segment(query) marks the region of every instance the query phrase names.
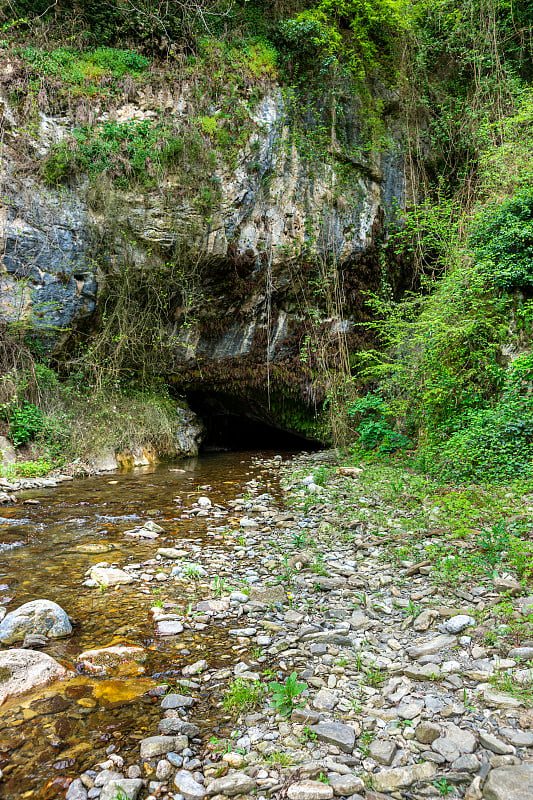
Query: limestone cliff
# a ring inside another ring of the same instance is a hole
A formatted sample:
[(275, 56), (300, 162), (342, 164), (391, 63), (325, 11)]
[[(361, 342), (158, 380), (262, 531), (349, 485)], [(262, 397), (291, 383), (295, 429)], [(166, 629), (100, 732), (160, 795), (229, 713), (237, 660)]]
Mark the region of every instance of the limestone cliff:
[[(81, 119), (94, 130), (105, 124), (156, 123), (162, 118), (176, 126), (197, 124), (195, 93), (185, 80), (169, 87), (130, 84), (117, 102), (55, 107), (50, 100), (35, 107), (32, 126), (25, 126), (20, 103), (13, 102), (12, 84), (21, 65), (6, 63), (1, 108), (3, 133), (1, 176), (1, 313), (4, 318), (30, 325), (60, 350), (75, 340), (79, 329), (89, 335), (99, 328), (110, 275), (116, 279), (126, 267), (145, 275), (168, 270), (168, 303), (162, 324), (167, 340), (167, 359), (160, 371), (178, 390), (208, 394), (224, 404), (228, 398), (248, 413), (297, 431), (300, 425), (279, 410), (285, 401), (312, 405), (321, 400), (301, 363), (302, 345), (312, 323), (328, 335), (349, 334), (355, 347), (363, 335), (352, 324), (361, 320), (364, 291), (377, 288), (381, 280), (377, 247), (395, 210), (412, 194), (404, 163), (403, 129), (394, 92), (381, 88), (381, 140), (379, 146), (369, 140), (365, 102), (349, 91), (336, 99), (334, 111), (316, 93), (302, 112), (299, 99), (270, 79), (246, 103), (243, 140), (228, 159), (220, 145), (211, 162), (192, 151), (182, 155), (179, 170), (170, 165), (150, 185), (96, 180), (79, 171), (53, 187), (44, 183), (41, 166), (58, 146), (77, 148), (72, 135)], [(343, 296), (332, 308), (319, 281), (327, 282), (332, 264)], [(265, 397), (267, 381), (275, 397)], [(217, 120), (217, 107), (211, 103), (212, 118)]]

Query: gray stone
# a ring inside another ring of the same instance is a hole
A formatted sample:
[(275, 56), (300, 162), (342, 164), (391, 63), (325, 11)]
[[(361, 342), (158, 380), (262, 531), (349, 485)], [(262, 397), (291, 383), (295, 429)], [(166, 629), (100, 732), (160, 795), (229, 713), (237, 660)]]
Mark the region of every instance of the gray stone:
[(394, 758), (397, 748), (395, 741), (375, 739), (370, 745), (369, 750), (369, 754), (372, 759), (378, 763), (385, 766), (390, 766)]
[(96, 581), (97, 584), (105, 587), (119, 585), (124, 585), (132, 583), (134, 579), (131, 575), (120, 569), (116, 568), (99, 566), (95, 566), (90, 570), (89, 575), (90, 579)]
[(432, 743), (432, 749), (441, 755), (449, 762), (455, 761), (461, 754), (472, 753), (476, 746), (476, 740), (474, 736), (470, 731), (462, 729), (453, 723), (448, 723), (444, 728), (443, 734)]
[(533, 763), (526, 763), (516, 766), (506, 766), (492, 770), (489, 774), (483, 790), (483, 796), (484, 800), (530, 800), (533, 796)]
[(424, 708), (424, 700), (405, 700), (401, 701), (397, 709), (398, 716), (404, 719), (411, 720), (418, 716)]
[(183, 734), (190, 738), (194, 738), (198, 736), (200, 731), (199, 727), (189, 722), (185, 722), (180, 718), (169, 717), (161, 720), (158, 724), (158, 732), (162, 735), (172, 735)]
[(479, 730), (479, 740), (481, 745), (492, 752), (498, 755), (510, 754), (514, 752), (513, 747), (505, 743), (492, 734), (482, 730)]
[(419, 658), (425, 655), (431, 655), (439, 652), (444, 649), (449, 648), (454, 646), (456, 642), (456, 638), (454, 636), (446, 635), (441, 635), (425, 643), (408, 648), (408, 653), (411, 658)]
[(17, 457), (15, 449), (9, 440), (5, 436), (0, 436), (0, 462), (5, 464), (14, 463)]
[(330, 800), (334, 795), (333, 787), (318, 781), (308, 780), (303, 780), (292, 784), (288, 789), (287, 796), (290, 800)]
[(490, 687), (486, 687), (483, 692), (483, 699), (487, 705), (499, 708), (518, 708), (524, 705), (523, 701), (503, 692), (500, 692)]
[(342, 723), (336, 722), (327, 722), (325, 723), (320, 723), (311, 727), (311, 729), (317, 736), (319, 740), (336, 746), (344, 752), (348, 753), (352, 753), (355, 743), (355, 732), (353, 728)]
[(9, 698), (20, 695), (44, 684), (67, 677), (68, 673), (67, 669), (46, 654), (31, 650), (17, 649), (11, 649), (0, 652), (0, 705)]
[(469, 615), (461, 614), (450, 618), (444, 623), (444, 627), (449, 634), (458, 634), (470, 626), (475, 625), (475, 619)]
[(0, 641), (4, 644), (11, 644), (24, 640), (27, 634), (34, 634), (43, 635), (49, 638), (62, 638), (68, 636), (72, 633), (72, 628), (67, 614), (57, 603), (42, 599), (27, 602), (7, 615), (0, 624)]
[(314, 707), (319, 711), (331, 711), (338, 703), (338, 698), (337, 693), (324, 688), (319, 691), (312, 701)]
[(183, 770), (179, 770), (174, 777), (174, 783), (176, 787), (186, 800), (200, 800), (205, 797), (206, 791), (203, 786), (194, 779), (190, 772)]
[(465, 771), (463, 772), (473, 773), (477, 772), (480, 768), (480, 763), (477, 757), (473, 754), (464, 754), (451, 763), (452, 769), (459, 771)]
[(220, 794), (231, 797), (236, 795), (249, 793), (253, 792), (256, 787), (255, 780), (243, 772), (234, 772), (210, 782), (207, 787), (207, 794), (212, 795)]
[(508, 652), (508, 657), (512, 659), (523, 660), (533, 660), (533, 647), (519, 647), (513, 648)]
[(194, 703), (194, 698), (188, 696), (184, 696), (176, 693), (166, 694), (161, 703), (161, 708), (164, 710), (180, 708), (190, 708)]
[(176, 620), (162, 620), (157, 623), (157, 635), (162, 636), (170, 636), (177, 635), (183, 632), (183, 625), (180, 621)]
[(65, 800), (87, 800), (87, 791), (82, 782), (79, 778), (73, 781), (70, 785), (65, 797)]
[(146, 738), (140, 742), (140, 755), (141, 759), (149, 759), (164, 755), (172, 751), (180, 751), (184, 749), (188, 746), (188, 738), (182, 734), (175, 736), (155, 736)]
[(533, 614), (533, 596), (528, 596), (526, 597), (521, 597), (517, 600), (517, 604), (520, 611), (523, 615), (529, 615)]
[(406, 788), (418, 781), (425, 781), (430, 780), (437, 774), (437, 768), (434, 763), (425, 762), (411, 767), (399, 767), (379, 772), (373, 775), (375, 788), (379, 792), (391, 792), (401, 788)]
[(415, 736), (418, 741), (423, 744), (430, 744), (440, 737), (441, 733), (441, 730), (439, 726), (433, 723), (427, 722), (422, 722), (416, 727)]
[(345, 774), (343, 775), (333, 776), (330, 781), (330, 785), (332, 788), (335, 796), (351, 796), (359, 792), (364, 791), (364, 781), (359, 777), (352, 774)]
[(309, 709), (297, 708), (292, 710), (291, 717), (291, 721), (294, 722), (307, 725), (313, 725), (318, 723), (320, 716), (318, 713)]
[(120, 778), (122, 779), (113, 780), (107, 783), (103, 788), (100, 795), (99, 800), (116, 800), (119, 796), (125, 800), (137, 800), (143, 786), (143, 781), (140, 779), (134, 779)]
[(498, 732), (511, 742), (510, 743), (516, 747), (529, 747), (533, 746), (533, 733), (511, 728), (503, 728)]

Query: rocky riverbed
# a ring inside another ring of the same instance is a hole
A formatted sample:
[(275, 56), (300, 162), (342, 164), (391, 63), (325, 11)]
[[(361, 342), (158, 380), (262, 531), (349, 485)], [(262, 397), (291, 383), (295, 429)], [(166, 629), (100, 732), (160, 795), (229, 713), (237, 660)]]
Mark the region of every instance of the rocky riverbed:
[[(490, 611), (505, 592), (516, 619), (526, 625), (531, 600), (510, 576), (467, 581), (455, 586), (442, 585), (428, 560), (396, 559), (390, 548), (406, 533), (408, 513), (394, 508), (378, 495), (354, 491), (361, 472), (358, 468), (337, 469), (333, 454), (305, 454), (285, 463), (279, 458), (256, 460), (254, 477), (235, 498), (221, 504), (207, 490), (181, 509), (180, 517), (206, 527), (202, 545), (189, 540), (169, 542), (164, 527), (149, 520), (121, 533), (152, 548), (152, 553), (137, 563), (95, 562), (83, 579), (83, 591), (145, 592), (148, 585), (162, 588), (150, 611), (155, 637), (161, 641), (197, 640), (195, 659), (183, 659), (171, 677), (147, 690), (153, 707), (159, 706), (159, 718), (135, 750), (122, 755), (119, 742), (109, 744), (106, 756), (73, 779), (66, 793), (67, 800), (239, 798), (309, 800), (337, 797), (371, 800), (449, 796), (477, 800), (525, 800), (533, 797), (533, 719), (527, 690), (513, 691), (512, 686), (529, 686), (533, 642), (526, 639), (504, 652), (487, 644), (487, 631), (498, 626)], [(140, 672), (146, 656), (142, 647), (121, 646), (92, 649), (76, 656), (77, 672), (109, 678), (128, 667)], [(285, 686), (295, 672), (300, 692), (283, 708), (273, 706), (273, 680)], [(179, 608), (171, 597), (175, 585), (196, 586), (195, 601)], [(224, 643), (225, 664), (211, 654), (212, 640)], [(281, 478), (283, 498), (271, 488)]]

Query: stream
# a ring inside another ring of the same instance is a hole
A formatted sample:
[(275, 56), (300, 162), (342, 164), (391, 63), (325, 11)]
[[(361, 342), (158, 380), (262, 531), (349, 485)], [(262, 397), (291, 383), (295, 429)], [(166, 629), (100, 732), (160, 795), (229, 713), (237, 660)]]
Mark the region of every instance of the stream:
[[(159, 700), (147, 692), (173, 677), (184, 663), (207, 657), (213, 667), (223, 667), (232, 657), (224, 631), (212, 625), (200, 633), (186, 629), (181, 636), (155, 637), (155, 626), (149, 610), (160, 597), (172, 600), (180, 611), (205, 594), (205, 581), (190, 581), (188, 586), (168, 579), (163, 587), (156, 580), (103, 590), (82, 586), (88, 569), (102, 560), (122, 566), (152, 559), (158, 547), (202, 547), (207, 541), (224, 547), (223, 529), (229, 518), (219, 520), (188, 514), (197, 497), (205, 494), (216, 504), (224, 505), (246, 491), (246, 482), (258, 476), (262, 460), (274, 456), (273, 452), (209, 454), (196, 459), (76, 480), (51, 489), (35, 490), (24, 495), (39, 502), (0, 508), (0, 603), (10, 611), (37, 597), (55, 601), (77, 622), (71, 637), (51, 641), (44, 651), (72, 669), (76, 655), (85, 650), (117, 644), (142, 645), (150, 655), (143, 667), (128, 662), (117, 676), (100, 678), (81, 675), (8, 701), (0, 710), (0, 766), (4, 775), (0, 791), (1, 798), (38, 798), (44, 800), (63, 797), (70, 777), (104, 759), (111, 746), (124, 757), (135, 752), (141, 739), (155, 732), (160, 715)], [(151, 519), (166, 530), (156, 541), (126, 538), (124, 532)], [(210, 736), (220, 727), (213, 699), (206, 694), (199, 723)], [(277, 493), (266, 480), (264, 490)]]

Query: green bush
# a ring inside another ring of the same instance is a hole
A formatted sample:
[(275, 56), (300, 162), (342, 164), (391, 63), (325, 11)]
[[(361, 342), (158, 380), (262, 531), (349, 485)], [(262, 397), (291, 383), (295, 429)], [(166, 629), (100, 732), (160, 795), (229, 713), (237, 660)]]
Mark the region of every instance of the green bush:
[(9, 417), (9, 436), (15, 446), (26, 444), (34, 439), (36, 435), (40, 432), (43, 426), (43, 415), (41, 410), (34, 405), (28, 402), (23, 402), (21, 406), (15, 406), (11, 409)]
[(471, 243), (475, 259), (481, 270), (500, 288), (507, 291), (529, 287), (533, 287), (533, 188), (528, 188), (520, 191), (511, 199), (494, 207), (489, 207), (481, 216), (475, 225), (471, 235)]
[(370, 393), (352, 405), (348, 412), (351, 417), (359, 417), (359, 423), (356, 430), (359, 436), (358, 443), (364, 450), (376, 450), (381, 454), (389, 454), (411, 446), (411, 441), (405, 436), (392, 428), (388, 420), (391, 416), (388, 407), (382, 398), (376, 394)]

